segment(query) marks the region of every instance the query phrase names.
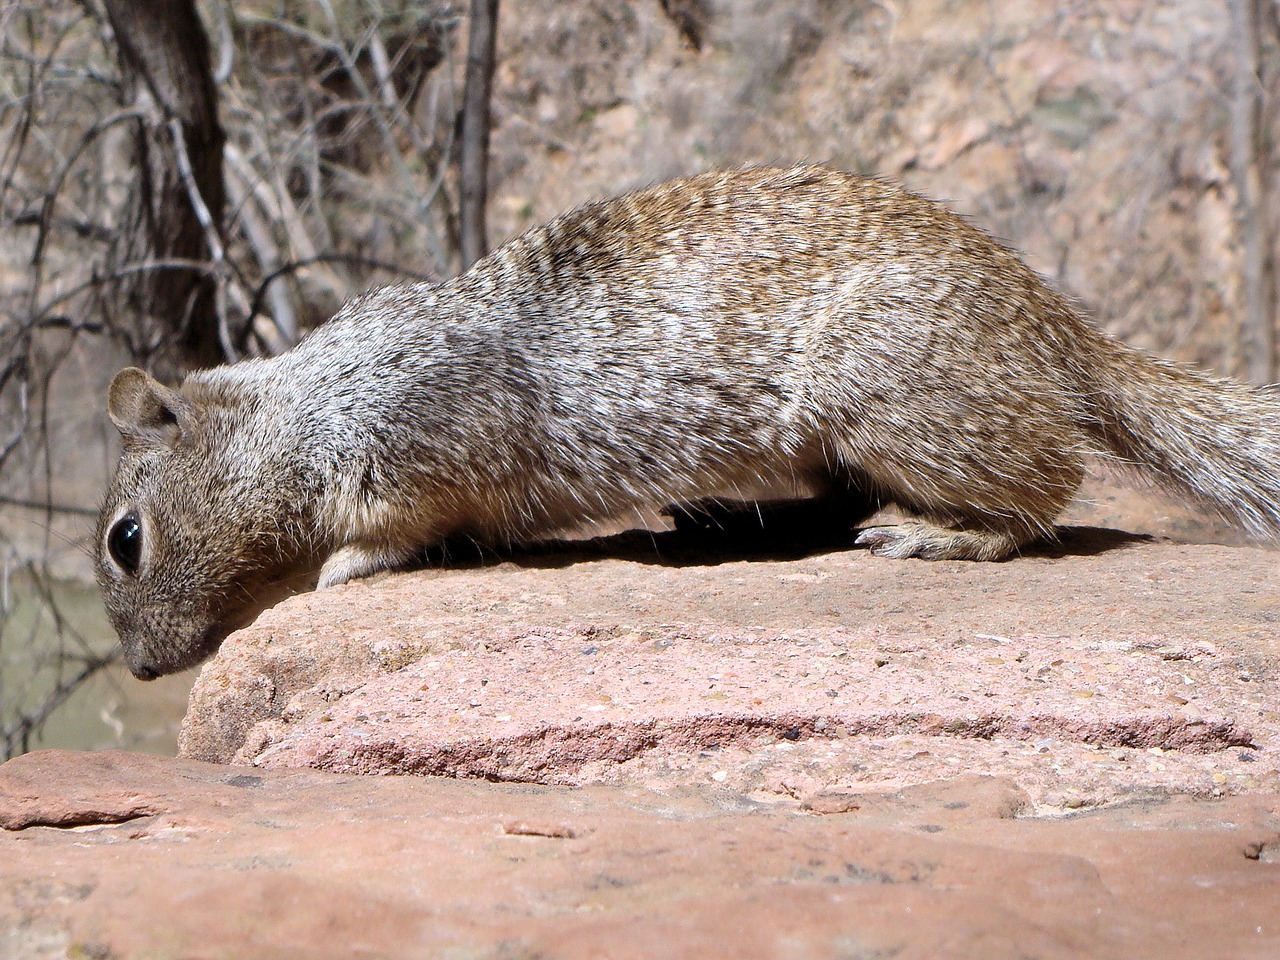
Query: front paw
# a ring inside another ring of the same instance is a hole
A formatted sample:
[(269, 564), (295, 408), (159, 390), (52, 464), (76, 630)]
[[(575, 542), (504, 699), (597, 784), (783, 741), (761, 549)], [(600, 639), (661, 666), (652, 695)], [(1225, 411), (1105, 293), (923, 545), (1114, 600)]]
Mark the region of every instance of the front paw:
[(321, 589), (365, 577), (400, 566), (407, 560), (401, 554), (385, 549), (373, 549), (355, 544), (348, 544), (334, 552), (323, 565), (320, 571), (317, 588)]

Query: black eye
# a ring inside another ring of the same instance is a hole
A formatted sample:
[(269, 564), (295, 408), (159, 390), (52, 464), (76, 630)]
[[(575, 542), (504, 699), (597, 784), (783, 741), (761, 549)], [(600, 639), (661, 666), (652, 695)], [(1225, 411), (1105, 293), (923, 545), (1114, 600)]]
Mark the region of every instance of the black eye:
[(111, 557), (124, 572), (132, 576), (137, 574), (140, 563), (143, 536), (141, 523), (135, 515), (128, 514), (114, 524), (107, 537), (107, 547)]

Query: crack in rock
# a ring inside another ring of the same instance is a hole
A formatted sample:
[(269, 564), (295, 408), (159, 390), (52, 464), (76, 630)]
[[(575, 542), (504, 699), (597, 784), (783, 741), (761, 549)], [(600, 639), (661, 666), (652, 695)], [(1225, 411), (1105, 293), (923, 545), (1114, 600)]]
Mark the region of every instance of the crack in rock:
[(0, 827), (11, 832), (39, 826), (62, 828), (118, 824), (164, 812), (163, 808), (150, 803), (140, 803), (116, 807), (100, 806), (71, 807), (63, 806), (48, 806), (48, 800), (42, 802), (40, 798), (25, 798), (26, 802), (19, 800), (13, 807), (0, 803)]
[[(409, 733), (390, 738), (336, 736), (318, 743), (292, 743), (288, 735), (260, 751), (252, 761), (272, 767), (272, 756), (297, 750), (314, 752), (305, 765), (337, 772), (434, 775), (502, 781), (549, 782), (574, 774), (586, 764), (601, 761), (624, 763), (659, 748), (690, 756), (708, 748), (758, 747), (763, 742), (816, 738), (907, 735), (1024, 741), (1051, 738), (1097, 746), (1162, 749), (1199, 754), (1252, 745), (1253, 736), (1233, 720), (1188, 719), (1159, 714), (1086, 719), (1048, 714), (1018, 717), (999, 714), (955, 716), (934, 712), (893, 711), (862, 716), (716, 715), (593, 724), (548, 724), (508, 737), (475, 737), (447, 742)], [(296, 753), (284, 762), (291, 767), (300, 761)]]

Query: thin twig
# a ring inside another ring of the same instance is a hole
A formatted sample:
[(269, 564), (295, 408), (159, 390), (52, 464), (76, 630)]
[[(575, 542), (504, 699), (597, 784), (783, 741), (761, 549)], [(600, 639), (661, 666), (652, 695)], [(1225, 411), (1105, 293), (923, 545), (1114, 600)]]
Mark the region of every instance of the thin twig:
[(33, 313), (21, 329), (28, 330), (43, 324), (52, 312), (65, 303), (88, 290), (117, 282), (133, 275), (159, 270), (174, 270), (197, 271), (212, 275), (214, 268), (209, 262), (180, 258), (166, 258), (131, 264), (117, 268), (107, 275), (97, 275), (70, 288), (53, 298)]
[(395, 273), (416, 280), (429, 282), (436, 278), (405, 268), (397, 264), (352, 254), (320, 254), (315, 256), (294, 261), (278, 268), (265, 276), (255, 292), (248, 314), (249, 326), (259, 314), (268, 289), (273, 282), (283, 276), (293, 274), (299, 270), (316, 264), (337, 262)]
[(0, 504), (29, 510), (48, 511), (63, 514), (88, 517), (96, 517), (99, 511), (92, 508), (72, 505), (56, 504), (4, 495), (0, 495)]
[(86, 659), (75, 674), (58, 682), (53, 690), (43, 696), (37, 707), (29, 713), (25, 713), (6, 725), (3, 732), (3, 749), (5, 757), (12, 757), (28, 751), (30, 747), (30, 739), (43, 725), (71, 696), (94, 676), (120, 659), (122, 652), (118, 647), (96, 659)]

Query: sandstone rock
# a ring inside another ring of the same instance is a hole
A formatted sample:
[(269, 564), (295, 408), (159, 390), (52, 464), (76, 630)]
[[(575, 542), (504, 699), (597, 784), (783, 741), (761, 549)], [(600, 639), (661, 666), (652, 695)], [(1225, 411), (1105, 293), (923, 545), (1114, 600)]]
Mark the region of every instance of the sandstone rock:
[[(715, 784), (766, 802), (802, 801), (818, 793), (897, 789), (967, 771), (1015, 779), (1040, 810), (1075, 809), (1168, 790), (1206, 796), (1280, 788), (1275, 612), (1280, 606), (1276, 553), (1258, 549), (1133, 542), (1122, 535), (1077, 531), (1058, 549), (1003, 564), (886, 562), (857, 551), (743, 562), (721, 553), (688, 557), (672, 534), (615, 538), (518, 557), (501, 565), (387, 577), (293, 599), (230, 639), (196, 684), (181, 743), (186, 756), (265, 768), (311, 767), (347, 773), (412, 773), (555, 784), (619, 783), (660, 789)], [(655, 548), (677, 553), (656, 563)]]
[[(1259, 958), (1280, 956), (1280, 832), (1276, 797), (1257, 795), (1210, 801), (1156, 797), (1068, 817), (1029, 817), (1029, 798), (1005, 779), (965, 777), (891, 793), (846, 795), (838, 810), (762, 804), (722, 787), (662, 793), (621, 786), (558, 787), (417, 777), (354, 777), (307, 770), (250, 770), (140, 755), (43, 752), (0, 766), (0, 816), (26, 828), (0, 831), (0, 955), (15, 960), (50, 957), (181, 958), (400, 957), (717, 958), (893, 956), (900, 958)], [(88, 805), (104, 812), (96, 821), (55, 828), (63, 810)], [(118, 821), (143, 796), (154, 812)]]

